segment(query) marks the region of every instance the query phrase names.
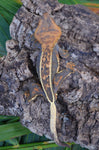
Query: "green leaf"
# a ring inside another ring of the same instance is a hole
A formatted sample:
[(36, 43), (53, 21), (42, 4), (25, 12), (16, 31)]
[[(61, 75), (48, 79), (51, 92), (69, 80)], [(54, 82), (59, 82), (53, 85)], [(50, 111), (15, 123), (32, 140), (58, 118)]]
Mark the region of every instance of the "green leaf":
[(0, 13), (10, 25), (11, 22), (13, 17), (22, 4), (20, 1), (16, 0), (0, 0)]
[(4, 125), (0, 125), (0, 141), (8, 140), (9, 139), (20, 136), (30, 133), (30, 131), (26, 128), (21, 125), (21, 123), (17, 122), (15, 123), (13, 123)]
[[(25, 144), (13, 146), (0, 147), (2, 150), (11, 150), (11, 149), (15, 150), (19, 149), (17, 150), (38, 150), (42, 149), (47, 150), (47, 148), (52, 148), (49, 150), (53, 149), (51, 150), (55, 150), (54, 149), (56, 146), (56, 150), (63, 150), (61, 149), (57, 149), (58, 147), (59, 146), (54, 143), (50, 141), (46, 142), (38, 142), (29, 144)], [(61, 148), (62, 148), (62, 147), (61, 146)], [(65, 149), (64, 148), (64, 150), (65, 150)]]
[(4, 35), (5, 37), (5, 39), (9, 39), (10, 38), (9, 29), (9, 25), (1, 15), (0, 16), (0, 29)]
[(20, 0), (0, 0), (0, 57), (6, 54), (6, 49), (5, 42), (11, 38), (10, 35), (9, 30), (9, 26), (11, 22), (13, 17), (22, 4)]
[(4, 145), (4, 142), (0, 142), (0, 147)]
[(43, 150), (70, 150), (70, 148), (68, 149), (63, 147), (57, 146), (59, 147), (47, 148)]
[(57, 0), (61, 3), (71, 5), (80, 4), (85, 6), (89, 8), (90, 10), (99, 15), (99, 0), (92, 0), (94, 1), (90, 0)]
[(0, 44), (0, 57), (4, 56), (5, 54), (6, 56), (6, 49), (2, 46)]
[(5, 41), (8, 39), (10, 39), (9, 29), (9, 25), (8, 24), (2, 16), (0, 14), (0, 56), (5, 55), (6, 54)]
[(6, 22), (10, 25), (11, 22), (14, 15), (13, 15), (3, 8), (2, 8), (0, 4), (0, 15), (4, 18)]
[(6, 124), (19, 121), (20, 118), (16, 116), (0, 116), (0, 125)]
[(72, 146), (72, 150), (88, 150), (88, 149), (80, 147), (80, 145), (76, 144)]
[(86, 6), (94, 12), (98, 12), (99, 14), (99, 0), (93, 0), (95, 1), (89, 0), (57, 0), (61, 3), (71, 5), (80, 4)]
[(41, 141), (39, 142), (44, 141), (48, 141), (48, 139), (43, 136), (40, 136), (33, 133), (31, 133), (27, 135), (21, 137), (21, 144), (30, 143), (34, 142), (38, 142)]
[(80, 0), (57, 0), (61, 3), (70, 5), (79, 4), (80, 2)]
[(19, 143), (17, 138), (13, 138), (15, 139), (11, 139), (4, 141), (6, 142), (6, 146), (9, 145), (18, 145)]
[(6, 20), (11, 22), (11, 20), (8, 20), (8, 19), (5, 14), (5, 12), (8, 13), (8, 14), (12, 19), (13, 17), (21, 5), (16, 2), (13, 0), (1, 0), (0, 2), (0, 6), (2, 9), (0, 12), (0, 14), (2, 14)]
[[(30, 150), (37, 149), (41, 150), (39, 149), (50, 150), (71, 150), (70, 148), (58, 147), (60, 146), (56, 145), (53, 141), (48, 141), (48, 139), (43, 136), (42, 137), (37, 135), (33, 133), (30, 133), (30, 131), (24, 127), (18, 122), (15, 121), (19, 121), (19, 117), (11, 116), (0, 116), (0, 123), (4, 124), (5, 123), (9, 123), (5, 125), (1, 125), (0, 128), (0, 138), (4, 135), (3, 139), (1, 139), (6, 141), (4, 142), (0, 142), (0, 145), (0, 149), (5, 150), (3, 149), (8, 150), (12, 149), (17, 150), (15, 149), (24, 150)], [(83, 148), (82, 148), (78, 145), (74, 145), (74, 143), (68, 143), (71, 145), (73, 144), (72, 149), (73, 150), (88, 150)], [(8, 124), (10, 123), (8, 122), (14, 122), (12, 123)], [(13, 139), (13, 137), (16, 137), (16, 138)], [(23, 134), (26, 134), (27, 132), (27, 135), (25, 135)], [(21, 136), (21, 137), (19, 137), (17, 136)], [(5, 146), (3, 147), (1, 147), (1, 146)], [(23, 135), (24, 135), (23, 137), (22, 135)], [(11, 146), (12, 145), (14, 146)]]
[[(71, 5), (77, 4), (81, 4), (84, 5), (89, 3), (92, 7), (92, 4), (94, 7), (94, 3), (95, 4), (99, 4), (99, 0), (93, 0), (95, 1), (89, 0), (57, 0), (61, 3)], [(99, 7), (98, 5), (96, 6)]]

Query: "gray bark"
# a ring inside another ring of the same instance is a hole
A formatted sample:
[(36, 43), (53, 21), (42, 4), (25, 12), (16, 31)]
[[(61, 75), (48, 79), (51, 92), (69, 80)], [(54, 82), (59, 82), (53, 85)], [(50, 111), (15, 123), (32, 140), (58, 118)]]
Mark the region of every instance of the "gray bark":
[(78, 5), (76, 6), (69, 6), (60, 4), (55, 0), (54, 1), (50, 0), (22, 0), (23, 5), (18, 11), (14, 17), (12, 22), (10, 26), (10, 32), (12, 40), (6, 42), (7, 56), (0, 58), (0, 114), (5, 115), (11, 115), (20, 116), (21, 123), (32, 131), (40, 135), (44, 135), (51, 139), (51, 136), (49, 124), (50, 120), (49, 103), (42, 97), (38, 97), (36, 100), (29, 103), (24, 99), (23, 94), (24, 88), (31, 82), (39, 82), (35, 72), (36, 59), (41, 49), (40, 45), (34, 37), (34, 33), (37, 26), (40, 18), (44, 12), (48, 12), (53, 19), (55, 20), (56, 24), (60, 26), (62, 31), (62, 35), (58, 43), (58, 46), (63, 49), (68, 49), (70, 54), (68, 58), (64, 59), (60, 58), (60, 69), (66, 68), (66, 63), (73, 62), (76, 66), (79, 71), (68, 77), (61, 86), (58, 92), (58, 98), (56, 103), (57, 107), (57, 129), (60, 141), (66, 141), (78, 143), (78, 144), (91, 150), (99, 150), (99, 16), (95, 14), (83, 6)]

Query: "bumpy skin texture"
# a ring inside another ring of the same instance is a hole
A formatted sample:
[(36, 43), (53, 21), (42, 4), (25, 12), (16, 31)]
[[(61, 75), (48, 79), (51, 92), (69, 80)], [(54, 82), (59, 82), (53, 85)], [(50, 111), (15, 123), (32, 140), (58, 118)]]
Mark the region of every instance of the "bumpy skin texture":
[[(36, 63), (37, 57), (40, 53), (41, 49), (41, 45), (37, 41), (33, 35), (37, 27), (39, 20), (44, 13), (48, 12), (53, 19), (55, 20), (56, 24), (60, 26), (62, 33), (61, 37), (57, 43), (58, 47), (64, 49), (68, 49), (69, 53), (69, 57), (66, 59), (60, 56), (60, 60), (59, 64), (61, 70), (66, 68), (66, 64), (71, 61), (75, 64), (80, 73), (76, 72), (64, 80), (59, 89), (56, 103), (57, 111), (57, 128), (58, 136), (60, 141), (66, 141), (78, 143), (83, 147), (85, 147), (91, 150), (99, 150), (99, 84), (99, 16), (93, 13), (85, 7), (79, 5), (73, 6), (61, 5), (55, 0), (22, 0), (24, 5), (21, 7), (15, 16), (10, 26), (10, 33), (13, 39), (6, 42), (7, 52), (7, 56), (0, 59), (0, 114), (5, 115), (14, 115), (20, 116), (21, 123), (32, 131), (40, 135), (45, 135), (50, 138), (52, 137), (50, 131), (50, 103), (41, 96), (37, 97), (37, 101), (28, 102), (24, 100), (23, 94), (23, 90), (26, 86), (32, 82), (39, 85), (39, 81), (36, 72)], [(56, 45), (54, 49), (58, 49)]]
[[(68, 146), (69, 148), (69, 145), (60, 142), (57, 134), (56, 123), (56, 116), (57, 112), (55, 102), (57, 98), (57, 94), (58, 88), (59, 88), (62, 81), (74, 71), (69, 69), (58, 72), (59, 64), (59, 62), (58, 51), (54, 49), (54, 47), (59, 39), (61, 35), (61, 30), (56, 24), (52, 18), (50, 17), (48, 13), (45, 13), (41, 19), (40, 18), (39, 24), (35, 32), (35, 38), (38, 40), (42, 47), (42, 51), (39, 57), (40, 57), (39, 63), (37, 60), (37, 66), (38, 74), (42, 88), (44, 94), (42, 95), (41, 89), (39, 91), (39, 87), (37, 88), (36, 89), (32, 83), (32, 86), (29, 85), (29, 87), (30, 95), (34, 95), (30, 98), (29, 102), (30, 101), (34, 100), (37, 96), (41, 95), (43, 96), (45, 95), (45, 97), (50, 104), (50, 128), (51, 132), (53, 135), (55, 142), (61, 146)], [(62, 52), (60, 51), (60, 53), (64, 53)], [(64, 51), (65, 57), (66, 55)], [(57, 78), (57, 79), (54, 78), (58, 77)], [(58, 82), (53, 82), (56, 81)], [(57, 87), (57, 91), (56, 89)], [(68, 66), (69, 68), (69, 65)], [(26, 92), (27, 94), (27, 91)]]

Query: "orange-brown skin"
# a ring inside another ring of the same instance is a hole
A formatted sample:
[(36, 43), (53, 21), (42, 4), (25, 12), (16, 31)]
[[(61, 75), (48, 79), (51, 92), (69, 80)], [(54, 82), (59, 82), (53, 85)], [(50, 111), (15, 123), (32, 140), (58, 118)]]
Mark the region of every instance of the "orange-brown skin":
[[(30, 101), (35, 99), (37, 96), (38, 95), (42, 95), (47, 97), (45, 98), (49, 101), (50, 105), (50, 129), (55, 141), (58, 145), (65, 146), (69, 147), (69, 145), (60, 142), (58, 136), (56, 126), (56, 114), (57, 112), (55, 103), (57, 96), (57, 91), (60, 85), (64, 78), (71, 74), (73, 72), (67, 71), (69, 72), (64, 71), (58, 72), (59, 68), (59, 56), (57, 52), (53, 49), (57, 42), (60, 38), (61, 34), (61, 30), (59, 26), (57, 26), (53, 19), (47, 14), (49, 13), (45, 13), (40, 20), (39, 24), (35, 32), (35, 38), (38, 40), (42, 47), (42, 51), (41, 53), (39, 65), (37, 68), (39, 68), (39, 76), (42, 88), (40, 90), (40, 86), (35, 87), (34, 85), (30, 86), (32, 87), (32, 91), (30, 92), (32, 97), (30, 100)], [(62, 56), (66, 55), (66, 54), (62, 52)], [(43, 89), (44, 94), (42, 93), (42, 89)]]
[(47, 99), (50, 103), (50, 125), (51, 133), (53, 134), (55, 142), (60, 145), (63, 146), (69, 146), (66, 144), (64, 144), (59, 141), (56, 128), (56, 104), (55, 106), (56, 97), (53, 89), (52, 80), (52, 62), (53, 48), (59, 39), (61, 35), (61, 31), (60, 27), (58, 27), (54, 21), (48, 14), (49, 13), (45, 13), (40, 21), (38, 26), (35, 32), (35, 38), (38, 40), (42, 47), (42, 51), (40, 59), (40, 66), (39, 68), (40, 80), (42, 87)]
[(42, 46), (42, 51), (40, 61), (40, 66), (39, 70), (40, 74), (40, 78), (41, 84), (45, 93), (46, 96), (49, 102), (55, 101), (54, 99), (54, 95), (52, 87), (52, 60), (53, 48), (59, 39), (61, 35), (61, 29), (56, 25), (54, 21), (48, 14), (49, 13), (45, 13), (40, 21), (38, 26), (35, 32), (35, 37), (39, 42)]

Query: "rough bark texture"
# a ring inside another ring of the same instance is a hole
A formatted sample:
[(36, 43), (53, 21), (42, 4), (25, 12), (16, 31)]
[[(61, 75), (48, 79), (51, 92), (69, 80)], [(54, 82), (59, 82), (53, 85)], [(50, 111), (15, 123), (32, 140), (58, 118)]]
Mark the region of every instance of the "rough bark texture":
[(38, 22), (40, 18), (44, 12), (48, 12), (55, 21), (61, 28), (62, 32), (62, 35), (58, 43), (59, 47), (63, 49), (68, 49), (70, 54), (68, 58), (64, 59), (60, 58), (60, 69), (65, 68), (67, 62), (71, 62), (75, 63), (76, 67), (79, 71), (68, 77), (61, 86), (58, 92), (57, 109), (57, 118), (58, 122), (57, 127), (59, 139), (63, 141), (75, 142), (91, 150), (99, 150), (99, 16), (93, 13), (85, 7), (79, 5), (75, 6), (69, 6), (60, 4), (55, 0), (22, 0), (23, 6), (19, 9), (12, 22), (10, 26), (10, 31), (12, 38), (12, 40), (6, 42), (7, 56), (0, 58), (0, 114), (5, 115), (14, 115), (20, 116), (22, 124), (28, 128), (32, 131), (40, 135), (45, 135), (50, 138), (51, 138), (49, 123), (50, 122), (49, 117), (49, 104), (43, 97), (39, 97), (33, 102), (29, 103), (24, 100), (23, 93), (25, 87), (31, 82), (38, 82), (35, 66), (37, 57), (41, 49), (40, 45), (35, 39), (33, 34), (37, 26)]

